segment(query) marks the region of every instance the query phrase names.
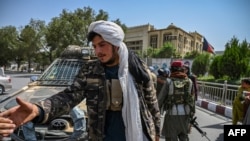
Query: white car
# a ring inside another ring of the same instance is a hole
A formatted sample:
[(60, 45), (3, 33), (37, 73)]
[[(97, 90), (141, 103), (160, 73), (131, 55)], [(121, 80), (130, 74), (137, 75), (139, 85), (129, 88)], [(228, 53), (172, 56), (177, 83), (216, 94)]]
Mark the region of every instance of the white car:
[(12, 89), (12, 85), (11, 78), (9, 75), (5, 75), (4, 70), (1, 66), (0, 69), (0, 95), (7, 91), (11, 90)]

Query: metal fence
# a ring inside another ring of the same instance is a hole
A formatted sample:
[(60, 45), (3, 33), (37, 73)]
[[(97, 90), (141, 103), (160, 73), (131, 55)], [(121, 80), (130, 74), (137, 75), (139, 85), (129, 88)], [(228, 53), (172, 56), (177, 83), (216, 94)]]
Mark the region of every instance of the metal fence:
[(224, 82), (224, 84), (219, 83), (215, 83), (209, 82), (198, 81), (199, 95), (199, 97), (208, 101), (211, 101), (221, 105), (232, 107), (232, 104), (234, 99), (237, 94), (237, 93), (239, 86), (237, 85), (233, 85), (227, 84), (227, 81)]

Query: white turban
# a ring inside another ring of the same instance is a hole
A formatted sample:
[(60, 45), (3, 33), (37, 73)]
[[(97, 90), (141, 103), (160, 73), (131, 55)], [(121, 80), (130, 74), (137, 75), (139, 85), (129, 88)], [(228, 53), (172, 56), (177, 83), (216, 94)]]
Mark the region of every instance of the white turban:
[(120, 43), (123, 42), (124, 38), (124, 33), (121, 27), (115, 23), (114, 22), (104, 21), (100, 20), (102, 21), (98, 21), (91, 23), (88, 29), (88, 33), (89, 32), (93, 31), (101, 35), (104, 40), (116, 46), (120, 46)]
[(137, 90), (136, 90), (132, 75), (129, 73), (128, 66), (128, 52), (127, 47), (123, 41), (124, 37), (124, 33), (121, 27), (115, 23), (109, 21), (105, 21), (101, 20), (102, 21), (97, 21), (90, 24), (88, 31), (88, 32), (92, 32), (92, 31), (102, 36), (103, 39), (108, 42), (118, 47), (119, 47), (118, 53), (120, 58), (119, 62), (119, 66), (118, 77), (119, 78), (123, 93), (123, 102), (122, 115), (125, 127), (126, 140), (129, 141), (142, 141), (143, 139), (143, 134), (140, 114), (139, 101)]

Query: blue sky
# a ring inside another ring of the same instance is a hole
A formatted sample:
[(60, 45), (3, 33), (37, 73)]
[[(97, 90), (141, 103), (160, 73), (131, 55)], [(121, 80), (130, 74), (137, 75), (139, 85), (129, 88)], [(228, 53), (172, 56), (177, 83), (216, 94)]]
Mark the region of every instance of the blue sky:
[(27, 25), (32, 17), (34, 19), (44, 20), (46, 24), (50, 22), (51, 18), (59, 16), (63, 9), (74, 12), (77, 8), (81, 8), (89, 6), (97, 12), (102, 9), (108, 13), (111, 21), (119, 18), (127, 27), (148, 24), (152, 24), (155, 28), (160, 29), (165, 28), (172, 23), (177, 26), (188, 32), (192, 32), (196, 31), (204, 36), (215, 49), (215, 51), (221, 51), (225, 49), (225, 44), (232, 39), (233, 36), (237, 37), (241, 43), (245, 39), (250, 42), (250, 0), (141, 0), (125, 0), (121, 1), (117, 0), (0, 0), (0, 28), (5, 26), (12, 25), (18, 27)]

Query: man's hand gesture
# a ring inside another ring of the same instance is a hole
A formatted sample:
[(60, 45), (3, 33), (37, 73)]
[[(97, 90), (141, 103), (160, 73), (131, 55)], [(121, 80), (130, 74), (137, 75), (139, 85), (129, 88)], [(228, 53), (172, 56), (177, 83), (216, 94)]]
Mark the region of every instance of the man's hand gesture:
[(20, 99), (20, 98), (17, 97), (16, 100), (18, 104), (18, 105), (7, 110), (1, 113), (0, 112), (0, 117), (4, 117), (9, 119), (18, 127), (30, 121), (39, 115), (39, 111), (37, 106), (33, 104)]

